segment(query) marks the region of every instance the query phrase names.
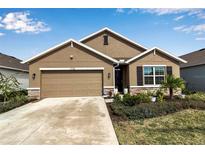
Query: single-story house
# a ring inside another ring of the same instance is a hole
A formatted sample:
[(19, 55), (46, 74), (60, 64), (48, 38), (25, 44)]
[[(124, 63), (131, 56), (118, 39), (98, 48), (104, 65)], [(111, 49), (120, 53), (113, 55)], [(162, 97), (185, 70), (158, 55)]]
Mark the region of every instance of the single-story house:
[(188, 61), (188, 63), (183, 63), (180, 65), (181, 77), (186, 81), (186, 85), (189, 90), (194, 91), (205, 91), (205, 47), (204, 49), (200, 49), (200, 50), (189, 53), (182, 56), (180, 57)]
[(83, 38), (79, 41), (72, 39), (70, 39), (43, 52), (23, 62), (29, 64), (29, 95), (40, 98), (53, 97), (78, 96), (96, 96), (107, 95), (117, 89), (121, 93), (125, 89), (133, 94), (145, 89), (150, 89), (159, 87), (162, 80), (164, 80), (167, 74), (173, 74), (178, 77), (180, 76), (179, 62), (186, 63), (186, 61), (168, 52), (156, 47), (149, 49), (135, 42), (108, 28), (104, 28)]
[(0, 53), (0, 73), (4, 74), (6, 76), (14, 76), (20, 84), (20, 87), (23, 89), (27, 89), (29, 85), (29, 77), (28, 64), (21, 64), (22, 60), (19, 59), (12, 56), (7, 55), (2, 53)]

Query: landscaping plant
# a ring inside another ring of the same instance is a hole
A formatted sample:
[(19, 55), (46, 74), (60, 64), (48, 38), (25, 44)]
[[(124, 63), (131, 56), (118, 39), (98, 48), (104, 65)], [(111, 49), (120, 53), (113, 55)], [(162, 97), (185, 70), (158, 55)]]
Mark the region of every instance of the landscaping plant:
[(186, 100), (190, 100), (199, 101), (205, 102), (205, 93), (203, 92), (196, 92), (196, 93), (188, 95), (186, 95)]
[(5, 112), (12, 109), (20, 106), (25, 104), (29, 102), (27, 95), (28, 94), (26, 90), (20, 89), (19, 84), (19, 83), (14, 76), (10, 76), (8, 77), (0, 73), (0, 113)]
[[(173, 97), (176, 99), (169, 100), (171, 99), (165, 100), (164, 97), (163, 92), (159, 90), (159, 91), (156, 92), (157, 99), (157, 103), (144, 103), (147, 101), (144, 101), (140, 102), (140, 99), (145, 97), (149, 102), (150, 102), (149, 95), (142, 94), (138, 94), (133, 96), (128, 94), (126, 94), (122, 100), (119, 96), (120, 95), (116, 95), (113, 102), (110, 106), (112, 110), (113, 114), (120, 116), (120, 117), (132, 120), (137, 120), (141, 119), (150, 118), (161, 116), (173, 113), (184, 110), (185, 109), (192, 109), (205, 110), (205, 93), (193, 94), (195, 96), (189, 97), (186, 99), (182, 99), (179, 97)], [(200, 96), (196, 101), (196, 99), (198, 95)]]
[(19, 91), (20, 89), (19, 84), (20, 86), (20, 84), (14, 76), (8, 76), (8, 77), (4, 75), (1, 72), (0, 74), (0, 93), (3, 97), (4, 98), (4, 102), (8, 101), (10, 97), (12, 92)]
[(129, 106), (134, 106), (134, 105), (139, 103), (138, 99), (137, 101), (137, 96), (128, 94), (126, 94), (123, 96), (123, 100), (122, 101), (124, 105)]
[(159, 89), (158, 89), (156, 93), (157, 101), (158, 103), (162, 103), (164, 100), (164, 93), (161, 88)]
[(162, 81), (161, 88), (165, 89), (169, 89), (169, 98), (172, 99), (173, 99), (173, 94), (175, 89), (176, 91), (178, 88), (183, 89), (185, 88), (184, 80), (180, 78), (176, 78), (172, 75), (167, 75), (169, 76), (166, 76), (165, 80), (163, 82)]
[(136, 99), (138, 103), (138, 104), (143, 103), (150, 103), (151, 101), (151, 93), (140, 93), (136, 95)]

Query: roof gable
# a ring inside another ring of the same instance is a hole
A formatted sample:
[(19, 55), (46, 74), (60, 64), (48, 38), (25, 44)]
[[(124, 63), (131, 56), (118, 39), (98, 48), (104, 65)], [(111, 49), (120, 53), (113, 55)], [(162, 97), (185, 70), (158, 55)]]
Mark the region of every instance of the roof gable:
[(102, 29), (100, 29), (100, 30), (89, 35), (79, 40), (81, 41), (79, 42), (83, 42), (99, 34), (100, 33), (104, 32), (102, 31), (107, 31), (124, 40), (132, 44), (145, 50), (147, 50), (147, 48), (137, 43), (122, 35), (106, 27)]
[(126, 61), (125, 63), (129, 64), (130, 63), (143, 56), (151, 52), (156, 50), (166, 55), (171, 58), (176, 60), (177, 61), (184, 63), (186, 63), (188, 62), (172, 54), (157, 47), (152, 47), (154, 48), (149, 49), (142, 53)]
[(30, 59), (24, 61), (21, 63), (27, 63), (37, 59), (43, 56), (44, 56), (49, 53), (69, 43), (73, 43), (72, 42), (77, 44), (82, 47), (83, 47), (92, 52), (113, 62), (114, 63), (118, 63), (118, 61), (98, 51), (88, 46), (77, 41), (73, 39), (70, 39), (66, 41), (53, 47), (48, 49), (48, 50), (42, 52), (35, 56), (30, 58)]

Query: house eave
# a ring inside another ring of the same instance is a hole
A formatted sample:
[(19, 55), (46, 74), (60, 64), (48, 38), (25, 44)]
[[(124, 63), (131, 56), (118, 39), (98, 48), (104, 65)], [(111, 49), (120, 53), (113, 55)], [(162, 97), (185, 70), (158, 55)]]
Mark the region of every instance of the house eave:
[(0, 65), (0, 68), (11, 70), (17, 71), (26, 72), (28, 73), (30, 71), (26, 70), (17, 68), (5, 66)]
[(21, 63), (23, 64), (28, 63), (37, 59), (53, 51), (54, 50), (59, 48), (66, 44), (70, 43), (71, 42), (75, 43), (81, 46), (94, 53), (102, 57), (103, 57), (108, 60), (112, 61), (113, 63), (117, 63), (119, 62), (115, 59), (113, 59), (113, 58), (106, 55), (88, 46), (73, 39), (68, 39), (70, 40), (65, 41), (62, 43), (55, 46), (44, 51), (40, 53), (35, 56), (34, 56), (29, 59), (22, 62)]

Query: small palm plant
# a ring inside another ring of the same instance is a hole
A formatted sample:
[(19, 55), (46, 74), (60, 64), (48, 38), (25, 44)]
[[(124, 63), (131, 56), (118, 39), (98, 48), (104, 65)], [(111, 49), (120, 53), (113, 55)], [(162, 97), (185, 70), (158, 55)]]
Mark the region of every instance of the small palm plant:
[(172, 75), (168, 75), (165, 80), (166, 81), (163, 81), (161, 85), (163, 89), (169, 89), (169, 98), (172, 99), (173, 99), (173, 94), (174, 90), (177, 90), (178, 88), (183, 89), (185, 88), (185, 84), (184, 80), (180, 78), (176, 78)]
[(4, 75), (1, 72), (0, 74), (0, 94), (3, 95), (4, 99), (4, 102), (8, 101), (11, 93), (19, 90), (20, 89), (19, 86), (20, 84), (14, 76), (8, 76), (8, 77)]

